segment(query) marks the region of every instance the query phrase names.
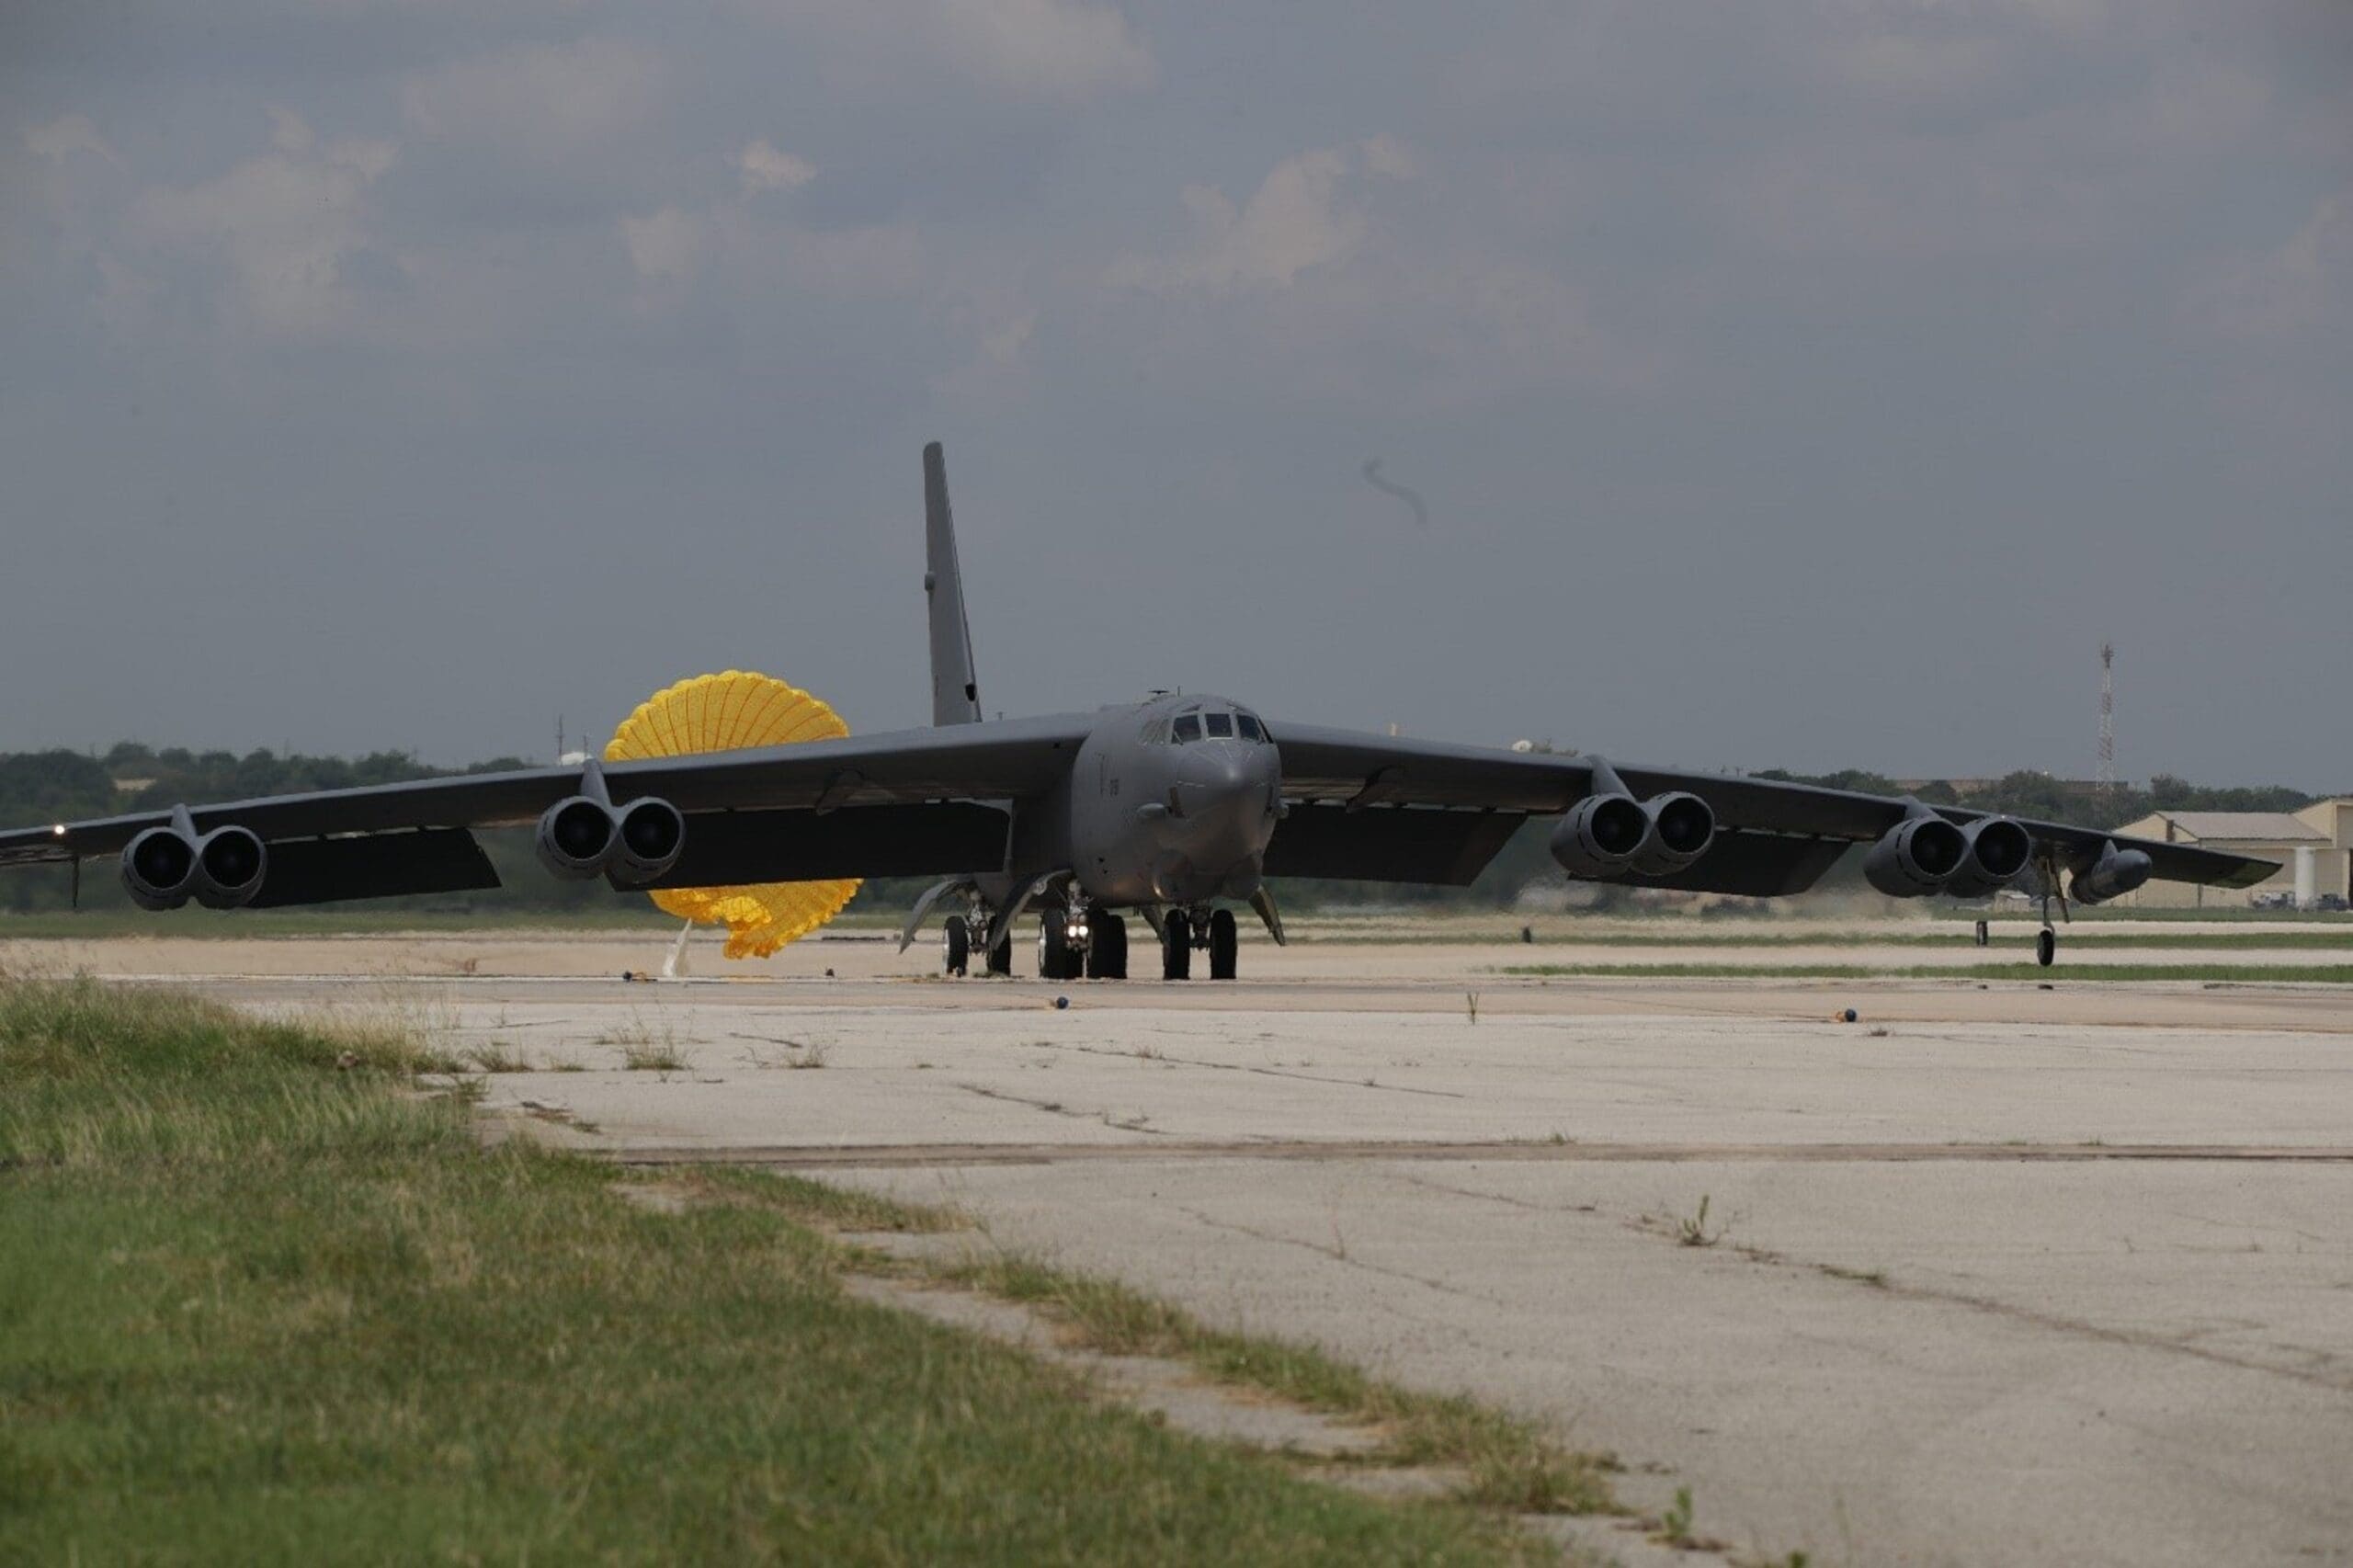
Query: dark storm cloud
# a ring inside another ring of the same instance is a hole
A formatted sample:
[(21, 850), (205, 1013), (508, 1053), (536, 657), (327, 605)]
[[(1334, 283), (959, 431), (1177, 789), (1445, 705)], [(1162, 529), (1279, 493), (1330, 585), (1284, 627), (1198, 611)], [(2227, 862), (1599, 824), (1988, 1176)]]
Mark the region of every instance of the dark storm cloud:
[[(1185, 7), (1068, 0), (728, 0), (700, 7), (226, 0), (213, 6), (31, 5), (0, 20), (0, 460), (10, 473), (0, 653), (0, 746), (111, 740), (416, 746), (447, 759), (539, 745), (554, 710), (608, 724), (650, 689), (702, 667), (760, 666), (818, 688), (866, 729), (922, 717), (915, 452), (948, 439), (985, 688), (1006, 706), (1083, 704), (1175, 683), (1231, 688), (1276, 711), (1490, 741), (1528, 733), (1694, 764), (1870, 765), (1896, 774), (2089, 767), (2099, 637), (2117, 637), (2123, 769), (2345, 785), (2353, 763), (2324, 724), (2336, 675), (2293, 648), (2339, 622), (2353, 571), (2343, 431), (2353, 417), (2353, 159), (2341, 7), (2056, 0), (1910, 4)], [(1411, 446), (1416, 486), (1448, 497), (1446, 535), (1362, 548), (1363, 454)]]

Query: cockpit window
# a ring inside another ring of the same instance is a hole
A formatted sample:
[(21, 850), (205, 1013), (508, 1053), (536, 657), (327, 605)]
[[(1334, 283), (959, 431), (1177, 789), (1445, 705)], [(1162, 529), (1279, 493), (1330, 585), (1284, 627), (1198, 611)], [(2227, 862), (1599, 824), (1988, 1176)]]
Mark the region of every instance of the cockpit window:
[(1214, 738), (1231, 738), (1233, 733), (1233, 715), (1224, 711), (1214, 711), (1203, 714), (1208, 735)]
[(1254, 742), (1264, 739), (1260, 722), (1255, 715), (1238, 712), (1235, 716), (1236, 730), (1241, 738)]
[(1173, 733), (1176, 741), (1179, 743), (1197, 741), (1201, 738), (1201, 716), (1197, 712), (1186, 712), (1176, 716), (1173, 722)]

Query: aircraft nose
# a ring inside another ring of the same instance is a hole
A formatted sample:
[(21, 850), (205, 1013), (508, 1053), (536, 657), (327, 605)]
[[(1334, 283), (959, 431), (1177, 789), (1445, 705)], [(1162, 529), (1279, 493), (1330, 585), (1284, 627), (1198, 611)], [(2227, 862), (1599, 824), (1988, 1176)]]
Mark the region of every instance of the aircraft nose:
[(1211, 743), (1190, 746), (1183, 761), (1179, 783), (1188, 823), (1201, 831), (1251, 829), (1272, 820), (1277, 764), (1270, 748), (1261, 744)]

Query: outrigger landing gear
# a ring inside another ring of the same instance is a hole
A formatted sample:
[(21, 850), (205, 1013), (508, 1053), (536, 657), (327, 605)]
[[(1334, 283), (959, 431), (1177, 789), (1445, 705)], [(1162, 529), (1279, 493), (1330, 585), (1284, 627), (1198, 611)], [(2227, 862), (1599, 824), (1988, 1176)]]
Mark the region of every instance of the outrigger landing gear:
[(2039, 933), (2037, 942), (2037, 960), (2040, 965), (2046, 968), (2054, 964), (2057, 948), (2057, 936), (2054, 928), (2046, 923)]

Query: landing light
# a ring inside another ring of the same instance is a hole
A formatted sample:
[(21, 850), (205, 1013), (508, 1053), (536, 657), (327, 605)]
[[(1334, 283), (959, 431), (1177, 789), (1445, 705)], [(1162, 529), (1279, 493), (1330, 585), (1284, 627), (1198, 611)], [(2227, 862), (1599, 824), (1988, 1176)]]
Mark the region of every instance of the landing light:
[(54, 836), (63, 837), (67, 835), (67, 825), (61, 823), (53, 825), (51, 830)]

